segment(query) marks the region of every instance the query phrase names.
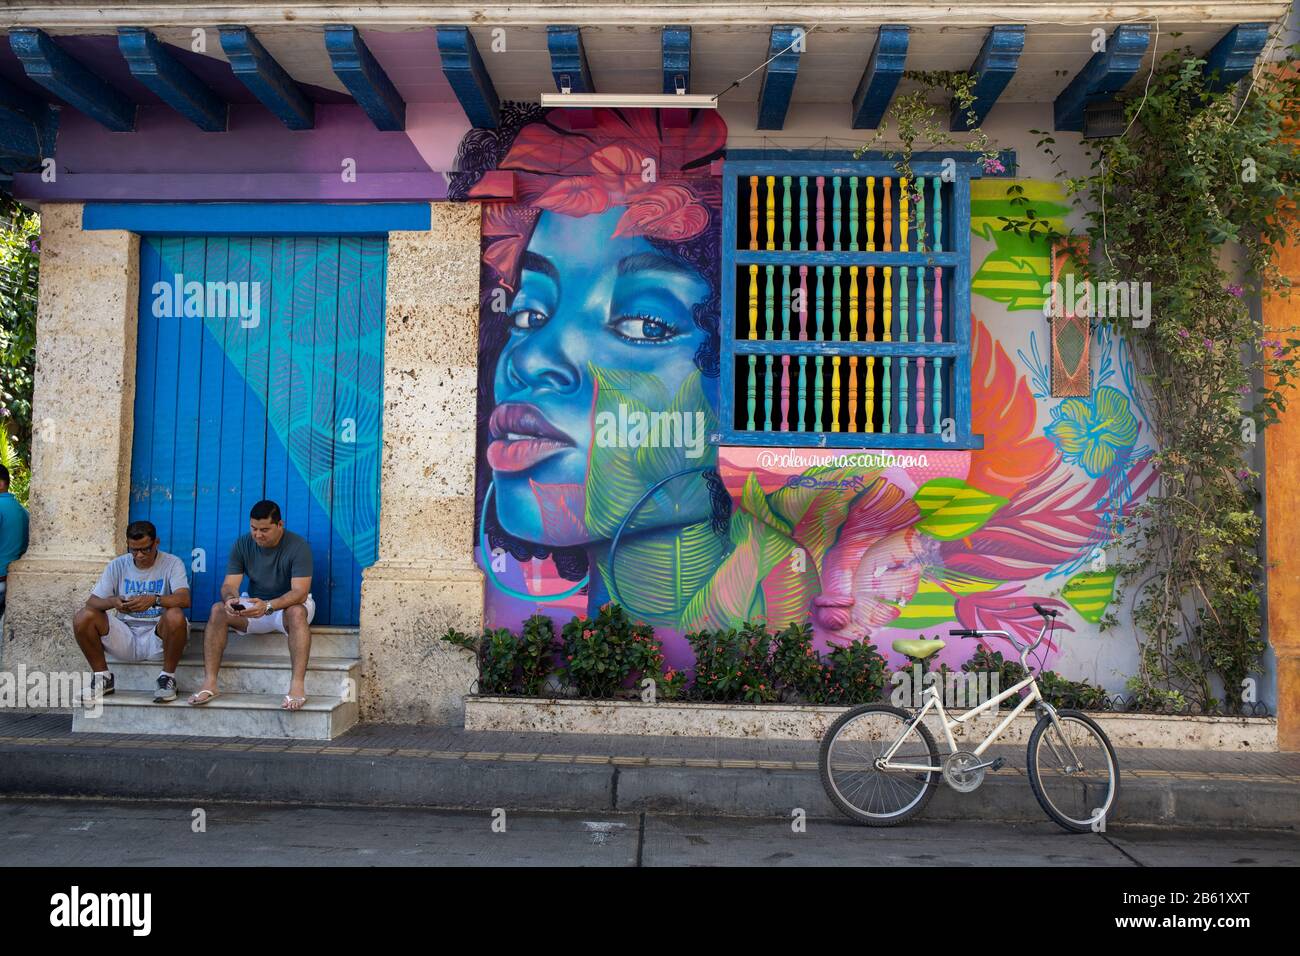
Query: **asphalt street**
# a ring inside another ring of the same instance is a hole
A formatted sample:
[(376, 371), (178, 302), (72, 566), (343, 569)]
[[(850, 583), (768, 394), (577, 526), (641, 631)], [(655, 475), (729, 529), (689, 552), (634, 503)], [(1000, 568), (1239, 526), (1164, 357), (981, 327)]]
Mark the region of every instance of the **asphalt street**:
[(787, 821), (631, 814), (580, 814), (361, 808), (330, 808), (228, 804), (197, 805), (76, 801), (0, 800), (0, 865), (73, 867), (182, 865), (287, 866), (614, 866), (995, 866), (1006, 865), (1139, 867), (1148, 866), (1293, 866), (1300, 862), (1300, 833), (1251, 830), (1197, 830), (1143, 827), (1114, 828), (1103, 834), (1068, 835), (1050, 823), (1012, 824), (921, 821), (890, 829), (869, 829), (834, 820)]

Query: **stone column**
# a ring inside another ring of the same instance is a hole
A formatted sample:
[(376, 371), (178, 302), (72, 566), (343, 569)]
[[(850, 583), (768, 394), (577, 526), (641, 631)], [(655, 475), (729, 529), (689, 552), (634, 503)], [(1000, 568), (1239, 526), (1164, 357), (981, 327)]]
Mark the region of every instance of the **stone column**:
[(124, 231), (82, 231), (82, 205), (67, 203), (42, 206), (41, 252), (33, 413), (34, 431), (30, 509), (30, 546), (23, 559), (10, 565), (5, 633), (0, 665), (11, 671), (23, 663), (30, 670), (86, 670), (86, 664), (71, 635), (71, 621), (110, 558), (120, 552), (128, 513), (137, 338), (138, 236)]
[[(1266, 462), (1265, 495), (1267, 547), (1268, 636), (1277, 659), (1278, 748), (1283, 751), (1300, 751), (1300, 524), (1295, 520), (1300, 511), (1300, 456), (1295, 453), (1300, 444), (1300, 411), (1292, 394), (1292, 406), (1280, 416), (1280, 421), (1264, 430)], [(1274, 296), (1263, 301), (1264, 326), (1284, 341), (1293, 336), (1290, 330), (1300, 325), (1300, 307), (1295, 300)], [(1295, 283), (1300, 283), (1300, 246), (1279, 248), (1279, 268)]]
[(472, 633), (482, 627), (484, 586), (482, 574), (473, 561), (474, 494), (480, 247), (480, 209), (476, 204), (434, 203), (429, 232), (392, 232), (388, 248), (383, 426), (378, 560), (363, 575), (360, 617), (360, 642), (363, 676), (359, 695), (363, 720), (459, 724), (463, 719), (462, 698), (477, 674), (466, 652), (438, 641), (449, 625)]

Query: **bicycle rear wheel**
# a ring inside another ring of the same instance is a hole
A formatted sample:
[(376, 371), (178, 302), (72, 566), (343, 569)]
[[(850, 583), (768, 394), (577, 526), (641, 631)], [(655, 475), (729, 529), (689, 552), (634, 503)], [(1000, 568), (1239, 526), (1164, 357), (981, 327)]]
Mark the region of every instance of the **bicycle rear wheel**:
[(883, 770), (875, 763), (896, 741), (903, 740), (891, 761), (931, 767), (939, 767), (939, 752), (932, 735), (922, 722), (909, 730), (912, 715), (903, 709), (881, 704), (856, 707), (842, 715), (829, 729), (823, 739), (819, 756), (819, 770), (824, 787), (833, 804), (857, 824), (886, 828), (903, 822), (923, 810), (937, 786), (941, 771)]
[(1058, 710), (1055, 723), (1049, 715), (1044, 715), (1036, 725), (1028, 743), (1027, 768), (1031, 787), (1040, 805), (1051, 819), (1068, 831), (1079, 833), (1102, 830), (1118, 799), (1120, 779), (1117, 758), (1105, 733), (1091, 718), (1075, 710)]

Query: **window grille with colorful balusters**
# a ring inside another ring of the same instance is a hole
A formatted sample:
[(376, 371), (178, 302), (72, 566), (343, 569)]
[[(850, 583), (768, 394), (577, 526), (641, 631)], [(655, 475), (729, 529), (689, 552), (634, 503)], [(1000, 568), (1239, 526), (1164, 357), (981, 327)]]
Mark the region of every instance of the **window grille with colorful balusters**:
[(737, 445), (908, 448), (977, 448), (983, 439), (970, 433), (969, 213), (970, 177), (980, 175), (973, 162), (961, 157), (953, 163), (914, 163), (912, 180), (900, 177), (893, 162), (726, 162), (724, 169), (721, 425), (720, 443)]

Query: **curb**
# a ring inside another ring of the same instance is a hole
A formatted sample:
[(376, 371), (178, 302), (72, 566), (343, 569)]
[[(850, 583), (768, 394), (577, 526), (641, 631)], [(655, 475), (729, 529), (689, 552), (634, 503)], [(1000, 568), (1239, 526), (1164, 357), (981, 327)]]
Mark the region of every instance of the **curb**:
[[(812, 818), (843, 819), (830, 803), (814, 770), (623, 765), (602, 758), (601, 762), (547, 761), (534, 754), (457, 756), (436, 754), (378, 757), (316, 753), (77, 747), (0, 745), (0, 792), (1, 796), (407, 807), (490, 811), (497, 806), (520, 811), (637, 812), (738, 817), (789, 817), (796, 807)], [(1280, 782), (1148, 774), (1124, 776), (1113, 824), (1216, 828), (1297, 829), (1300, 786)], [(960, 795), (941, 785), (923, 815), (926, 819), (998, 822), (1041, 822), (1046, 819), (1022, 773), (990, 774), (982, 788)]]

